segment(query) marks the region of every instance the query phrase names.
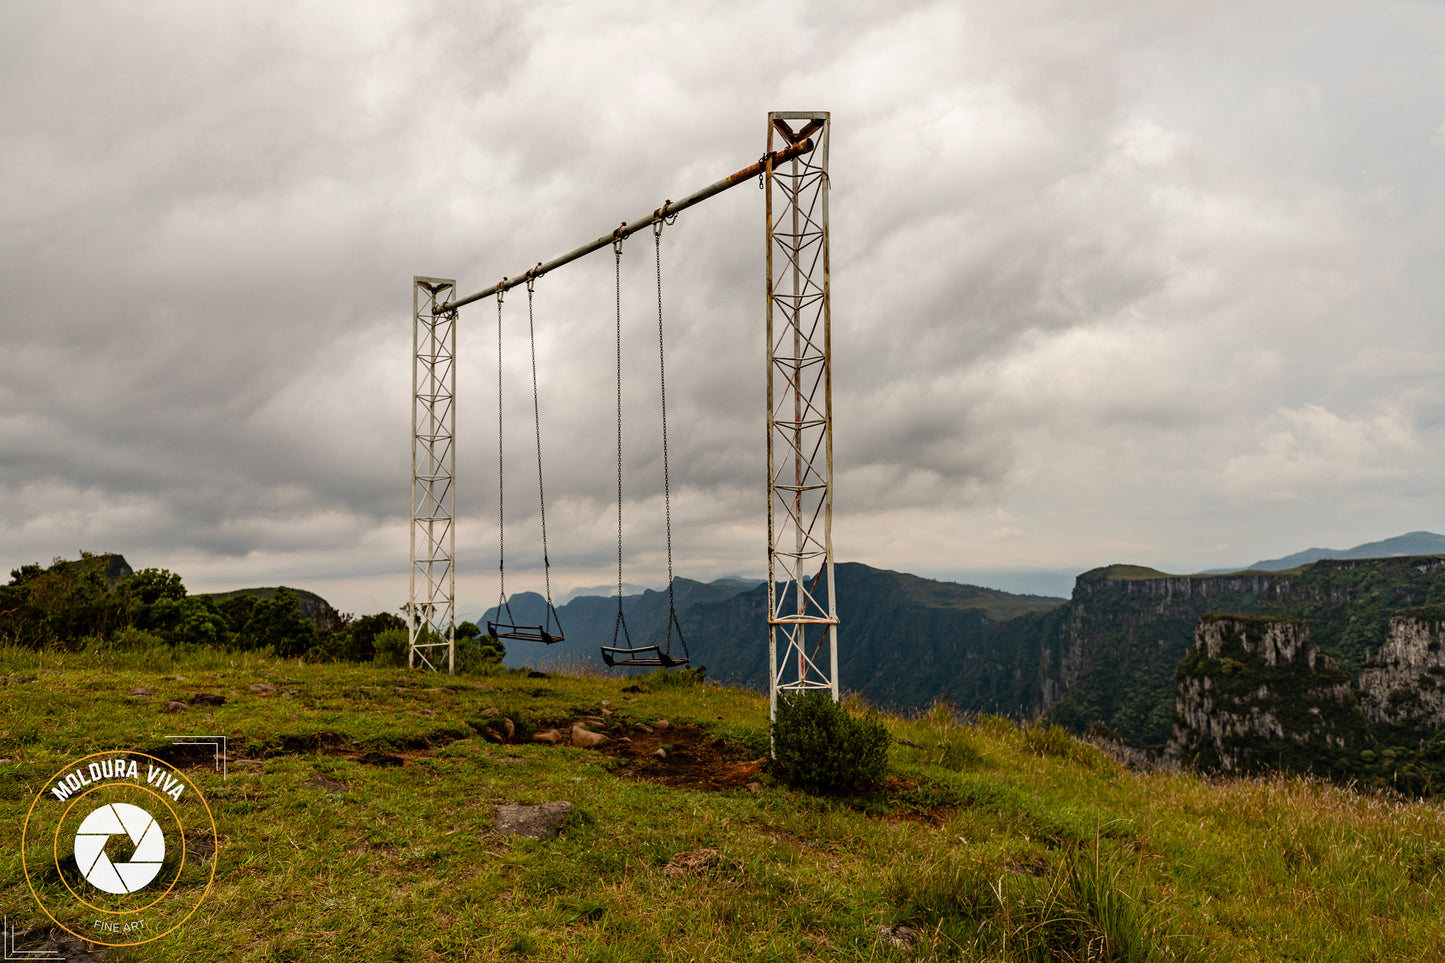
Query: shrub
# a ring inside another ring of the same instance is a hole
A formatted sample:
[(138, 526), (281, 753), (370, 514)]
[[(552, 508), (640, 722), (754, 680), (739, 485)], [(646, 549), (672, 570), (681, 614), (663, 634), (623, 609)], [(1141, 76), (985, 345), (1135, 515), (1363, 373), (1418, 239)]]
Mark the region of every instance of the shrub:
[(375, 664), (386, 666), (403, 667), (407, 665), (409, 653), (409, 638), (406, 628), (390, 628), (379, 632), (373, 639), (374, 653), (373, 660)]
[(466, 627), (476, 628), (471, 622), (464, 622), (458, 629), (454, 638), (455, 651), (454, 664), (456, 673), (486, 673), (501, 665), (505, 656), (505, 647), (502, 641), (490, 634), (464, 633)]
[(773, 772), (785, 783), (810, 792), (836, 792), (860, 789), (881, 782), (888, 772), (887, 752), (890, 738), (882, 723), (872, 718), (851, 716), (825, 692), (809, 692), (779, 699), (772, 731), (774, 750)]

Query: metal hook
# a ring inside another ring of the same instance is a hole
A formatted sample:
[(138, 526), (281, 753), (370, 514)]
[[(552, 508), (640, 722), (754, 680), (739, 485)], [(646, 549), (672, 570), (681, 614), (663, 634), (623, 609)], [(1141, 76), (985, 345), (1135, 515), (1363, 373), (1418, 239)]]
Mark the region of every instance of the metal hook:
[(504, 293), (508, 278), (504, 276), (501, 281), (497, 284), (496, 291), (496, 300), (499, 305), (504, 301)]
[(664, 223), (669, 224), (675, 223), (677, 214), (669, 216), (667, 212), (671, 203), (671, 199), (667, 199), (660, 208), (654, 211), (653, 230), (655, 236), (660, 236)]

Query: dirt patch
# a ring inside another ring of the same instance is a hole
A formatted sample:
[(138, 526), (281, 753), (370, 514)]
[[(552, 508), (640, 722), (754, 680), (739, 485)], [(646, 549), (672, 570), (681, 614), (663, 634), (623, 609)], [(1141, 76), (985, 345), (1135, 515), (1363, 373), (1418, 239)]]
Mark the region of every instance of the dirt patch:
[[(764, 760), (753, 757), (744, 746), (709, 734), (694, 726), (675, 725), (648, 733), (640, 729), (612, 730), (613, 740), (599, 749), (602, 753), (626, 761), (616, 772), (619, 776), (653, 782), (674, 788), (722, 790), (742, 787), (759, 778)], [(658, 749), (664, 750), (665, 756), (657, 756)]]

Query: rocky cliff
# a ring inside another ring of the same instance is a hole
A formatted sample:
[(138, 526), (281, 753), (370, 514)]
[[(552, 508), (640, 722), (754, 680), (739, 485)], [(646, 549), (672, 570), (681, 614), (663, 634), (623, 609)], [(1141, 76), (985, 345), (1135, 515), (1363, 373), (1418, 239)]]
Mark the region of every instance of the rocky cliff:
[(1040, 623), (1037, 638), (1040, 654), (1028, 660), (1038, 666), (1036, 704), (1046, 719), (1082, 732), (1098, 722), (1132, 742), (1160, 746), (1172, 737), (1175, 705), (1175, 668), (1193, 647), (1198, 619), (1210, 611), (1302, 620), (1314, 645), (1334, 656), (1351, 676), (1362, 668), (1368, 656), (1386, 646), (1392, 618), (1403, 609), (1445, 603), (1445, 557), (1426, 556), (1357, 560), (1324, 560), (1289, 571), (1176, 576), (1137, 566), (1114, 565), (1080, 575), (1070, 602), (1050, 626)]
[(1437, 730), (1445, 725), (1445, 643), (1445, 608), (1410, 610), (1391, 618), (1386, 643), (1368, 658), (1358, 680), (1360, 705), (1371, 723)]
[(1306, 623), (1292, 619), (1211, 614), (1199, 619), (1192, 648), (1177, 670), (1173, 735), (1165, 751), (1165, 758), (1176, 763), (1229, 772), (1250, 772), (1273, 767), (1304, 768), (1358, 748), (1365, 729), (1347, 671), (1312, 643)]

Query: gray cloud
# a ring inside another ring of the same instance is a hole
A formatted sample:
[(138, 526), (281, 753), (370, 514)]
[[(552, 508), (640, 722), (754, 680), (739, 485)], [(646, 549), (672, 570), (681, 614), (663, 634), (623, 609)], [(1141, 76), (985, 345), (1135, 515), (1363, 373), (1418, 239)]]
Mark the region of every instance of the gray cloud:
[[(392, 607), (406, 591), (410, 275), (450, 276), (472, 292), (749, 163), (761, 152), (768, 108), (831, 109), (838, 553), (902, 569), (1087, 565), (1112, 559), (1209, 565), (1442, 525), (1431, 500), (1441, 447), (1439, 280), (1445, 116), (1440, 10), (1417, 3), (1231, 4), (1185, 9), (1124, 0), (1101, 8), (1054, 3), (582, 5), (391, 3), (257, 8), (234, 4), (8, 5), (0, 13), (0, 286), (0, 530), (12, 564), (88, 549), (126, 551), (134, 564), (178, 567), (196, 587), (311, 579), (351, 609)], [(687, 213), (663, 236), (671, 472), (679, 572), (702, 577), (764, 569), (761, 198), (746, 185)], [(605, 584), (615, 548), (612, 263), (604, 251), (537, 284), (537, 347), (553, 556), (560, 584)], [(628, 581), (656, 583), (663, 568), (655, 292), (650, 238), (626, 245), (623, 293)], [(458, 542), (464, 590), (485, 596), (495, 553), (495, 305), (465, 310), (459, 332)], [(525, 297), (515, 290), (504, 304), (508, 541), (524, 582), (539, 561)]]

